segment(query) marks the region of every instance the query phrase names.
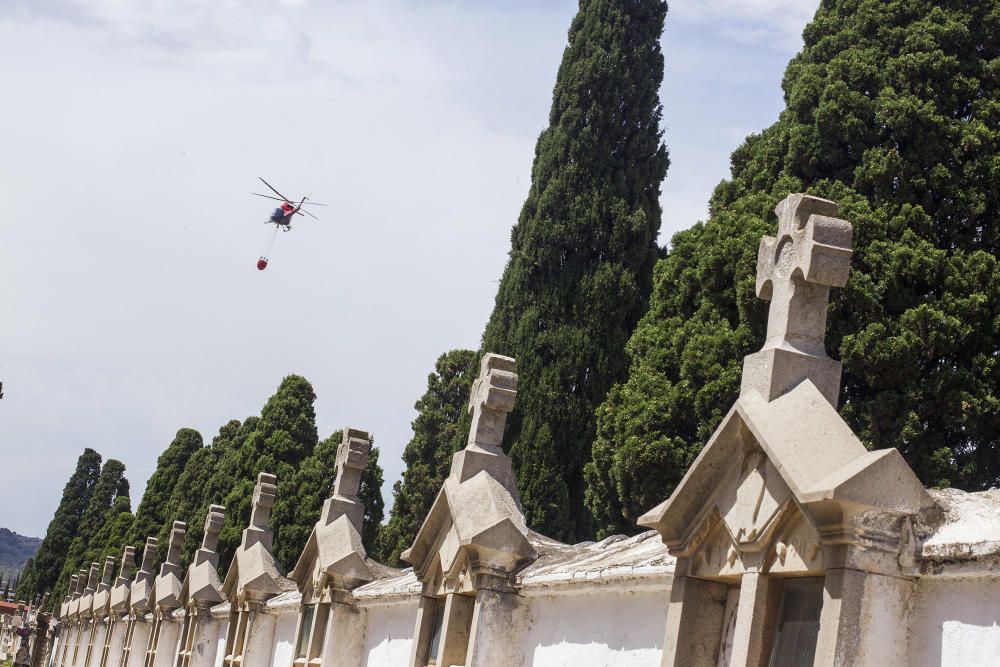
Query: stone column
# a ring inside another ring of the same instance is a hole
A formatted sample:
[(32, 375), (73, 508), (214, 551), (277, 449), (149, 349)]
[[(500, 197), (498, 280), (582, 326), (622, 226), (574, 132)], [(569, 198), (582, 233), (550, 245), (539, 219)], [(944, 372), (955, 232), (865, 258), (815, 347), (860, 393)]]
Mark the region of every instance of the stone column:
[(441, 630), (441, 636), (436, 664), (441, 666), (456, 665), (465, 665), (469, 647), (470, 633), (476, 598), (472, 596), (456, 593), (448, 593), (445, 599), (445, 606)]
[(476, 579), (476, 590), (475, 607), (469, 641), (467, 667), (515, 667), (520, 664), (520, 655), (511, 651), (511, 646), (520, 646), (518, 627), (515, 622), (520, 604), (520, 599), (510, 584), (507, 576), (492, 574), (477, 574)]
[(742, 576), (741, 581), (730, 665), (734, 667), (739, 666), (755, 667), (766, 664), (768, 657), (767, 653), (770, 639), (773, 635), (774, 615), (768, 613), (770, 606), (775, 597), (774, 592), (778, 589), (773, 579), (754, 571), (748, 571)]
[(847, 568), (827, 569), (824, 581), (824, 593), (814, 666), (848, 665), (857, 666), (908, 665), (908, 625), (899, 619), (906, 618), (909, 599), (913, 589), (913, 582), (904, 578)]
[[(720, 647), (727, 592), (725, 585), (684, 575), (675, 575), (672, 584), (668, 609), (662, 661), (662, 667), (716, 667), (717, 655)], [(687, 571), (687, 562), (682, 565), (681, 558), (678, 562), (678, 571)]]
[(410, 662), (410, 667), (424, 667), (430, 649), (433, 627), (433, 621), (439, 601), (435, 598), (421, 594), (418, 606), (414, 636), (412, 642)]
[(363, 664), (367, 611), (353, 604), (348, 593), (336, 592), (330, 606), (330, 612), (327, 627), (322, 631), (326, 632), (322, 659), (324, 665), (336, 665), (340, 667), (361, 667)]

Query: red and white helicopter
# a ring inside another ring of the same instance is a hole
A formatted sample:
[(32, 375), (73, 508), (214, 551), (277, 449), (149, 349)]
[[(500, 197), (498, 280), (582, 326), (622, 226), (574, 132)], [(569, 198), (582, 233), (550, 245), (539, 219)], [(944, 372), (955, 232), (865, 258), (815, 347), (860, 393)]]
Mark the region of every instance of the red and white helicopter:
[[(282, 202), (281, 206), (275, 209), (265, 224), (275, 224), (275, 237), (279, 228), (284, 232), (290, 231), (292, 217), (297, 214), (301, 215), (305, 214), (318, 220), (316, 216), (307, 210), (303, 210), (303, 206), (328, 206), (321, 203), (308, 201), (308, 197), (304, 196), (297, 204), (285, 196), (261, 177), (257, 177), (263, 184), (278, 196), (273, 196), (254, 192), (253, 195), (262, 197)], [(272, 236), (267, 252), (258, 259), (257, 266), (258, 270), (263, 270), (267, 267), (269, 253), (274, 241), (274, 236)]]

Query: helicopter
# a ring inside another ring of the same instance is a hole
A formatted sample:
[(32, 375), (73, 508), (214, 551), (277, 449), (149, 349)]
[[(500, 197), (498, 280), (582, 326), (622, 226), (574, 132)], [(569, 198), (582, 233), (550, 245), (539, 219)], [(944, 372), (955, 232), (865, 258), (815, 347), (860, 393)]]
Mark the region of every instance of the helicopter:
[(265, 224), (274, 224), (279, 227), (284, 231), (290, 231), (291, 227), (291, 217), (296, 214), (300, 215), (305, 214), (318, 220), (317, 216), (306, 210), (301, 210), (304, 205), (327, 206), (327, 204), (307, 201), (308, 197), (304, 196), (298, 204), (283, 195), (265, 180), (261, 177), (258, 177), (264, 185), (277, 195), (276, 197), (270, 195), (253, 192), (253, 195), (283, 202), (280, 208), (275, 209)]
[(268, 255), (275, 239), (278, 229), (287, 232), (291, 230), (291, 221), (294, 215), (307, 215), (318, 220), (316, 216), (307, 210), (303, 210), (303, 206), (328, 206), (321, 203), (308, 201), (308, 196), (304, 196), (297, 204), (292, 200), (286, 197), (261, 177), (257, 178), (278, 197), (254, 192), (250, 194), (282, 202), (280, 206), (274, 210), (265, 224), (275, 224), (275, 234), (271, 239), (266, 253), (260, 257), (257, 263), (258, 270), (264, 270), (268, 263)]

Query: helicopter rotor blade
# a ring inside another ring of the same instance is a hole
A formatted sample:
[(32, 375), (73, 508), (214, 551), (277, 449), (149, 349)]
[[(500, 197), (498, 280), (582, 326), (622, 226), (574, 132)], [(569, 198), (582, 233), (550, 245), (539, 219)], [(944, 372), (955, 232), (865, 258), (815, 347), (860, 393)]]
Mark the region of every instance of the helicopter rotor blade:
[(261, 177), (258, 177), (267, 187), (280, 197), (281, 197), (283, 201), (291, 203), (290, 200), (277, 190)]
[(285, 201), (285, 200), (275, 197), (269, 195), (253, 192), (249, 194), (251, 194), (262, 197), (267, 198), (278, 201)]

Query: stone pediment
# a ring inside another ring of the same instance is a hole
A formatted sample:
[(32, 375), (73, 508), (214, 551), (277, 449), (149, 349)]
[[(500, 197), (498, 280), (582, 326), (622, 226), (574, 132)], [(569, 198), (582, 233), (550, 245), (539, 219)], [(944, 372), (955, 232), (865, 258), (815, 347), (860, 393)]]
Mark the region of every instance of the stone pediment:
[(329, 524), (318, 523), (313, 529), (301, 556), (295, 567), (289, 574), (289, 578), (297, 582), (301, 590), (309, 581), (325, 577), (326, 582), (339, 589), (349, 590), (372, 581), (376, 578), (368, 561), (361, 537), (348, 514), (342, 514)]
[(179, 598), (182, 606), (191, 601), (212, 605), (222, 602), (224, 598), (222, 594), (222, 584), (214, 563), (208, 561), (191, 565), (181, 586)]
[(280, 574), (276, 560), (263, 543), (258, 542), (247, 548), (238, 550), (223, 584), (223, 593), (227, 599), (233, 600), (247, 592), (263, 598), (271, 597), (294, 587), (290, 581)]
[(816, 386), (806, 380), (784, 395), (768, 403), (753, 389), (738, 399), (669, 499), (640, 518), (639, 524), (657, 529), (672, 552), (687, 554), (715, 529), (714, 516), (726, 528), (730, 541), (742, 552), (774, 547), (772, 535), (791, 514), (801, 511), (819, 535), (842, 531), (851, 517), (870, 511), (913, 514), (932, 503), (919, 481), (895, 449), (868, 452)]
[(528, 539), (529, 531), (516, 500), (503, 484), (486, 472), (481, 472), (461, 483), (454, 476), (446, 480), (411, 547), (401, 557), (413, 564), (416, 572), (421, 576), (433, 562), (438, 561), (446, 578), (458, 571), (463, 554), (472, 563), (499, 571), (511, 572), (538, 556)]

